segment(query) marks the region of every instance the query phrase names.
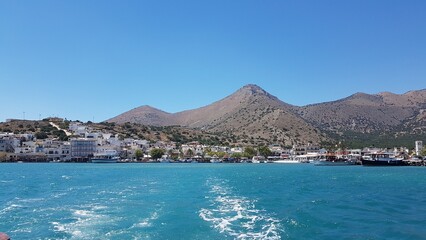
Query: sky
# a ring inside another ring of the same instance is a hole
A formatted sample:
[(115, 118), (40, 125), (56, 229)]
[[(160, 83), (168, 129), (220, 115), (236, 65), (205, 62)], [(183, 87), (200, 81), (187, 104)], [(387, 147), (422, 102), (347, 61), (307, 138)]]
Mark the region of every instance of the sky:
[(100, 122), (142, 105), (149, 105), (171, 113), (204, 106), (228, 96), (246, 84), (256, 84), (285, 102), (298, 106), (336, 100), (357, 92), (376, 93), (387, 91), (401, 94), (407, 91), (426, 88), (426, 1), (368, 0), (297, 0), (293, 1), (277, 0), (154, 0), (115, 1), (103, 0), (40, 0), (36, 1), (14, 0), (1, 0), (0, 8), (0, 122), (12, 118), (38, 119), (53, 116), (75, 120)]

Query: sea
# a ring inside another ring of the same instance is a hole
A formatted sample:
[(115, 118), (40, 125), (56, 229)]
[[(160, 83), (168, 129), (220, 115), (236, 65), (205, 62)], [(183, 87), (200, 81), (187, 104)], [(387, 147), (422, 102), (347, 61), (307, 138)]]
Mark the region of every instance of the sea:
[(134, 164), (2, 163), (0, 167), (0, 232), (5, 232), (13, 239), (225, 239), (426, 239), (426, 167), (315, 166), (308, 164)]

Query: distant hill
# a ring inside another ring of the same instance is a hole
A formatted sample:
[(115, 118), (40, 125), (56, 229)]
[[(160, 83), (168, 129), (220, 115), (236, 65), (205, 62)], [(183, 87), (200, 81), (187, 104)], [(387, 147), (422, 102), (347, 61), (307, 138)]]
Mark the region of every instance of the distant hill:
[(424, 112), (426, 109), (426, 90), (420, 90), (418, 91), (411, 91), (405, 94), (381, 93), (372, 95), (363, 93), (357, 93), (346, 98), (331, 102), (310, 105), (298, 108), (298, 113), (306, 120), (322, 130), (338, 133), (346, 131), (352, 131), (362, 133), (369, 133), (379, 131), (413, 130), (411, 129), (403, 129), (412, 126), (422, 127), (421, 121), (424, 121)]
[(112, 122), (120, 124), (123, 124), (127, 122), (134, 123), (143, 123), (144, 125), (155, 126), (165, 126), (176, 125), (171, 114), (149, 106), (145, 105), (145, 106), (138, 107), (117, 116), (106, 121), (108, 122)]

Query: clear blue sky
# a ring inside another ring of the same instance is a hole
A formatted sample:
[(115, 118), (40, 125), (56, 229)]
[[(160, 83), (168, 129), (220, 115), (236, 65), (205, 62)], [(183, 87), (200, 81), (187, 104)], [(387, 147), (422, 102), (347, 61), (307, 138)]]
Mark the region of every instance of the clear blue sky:
[(22, 118), (25, 111), (26, 120), (55, 115), (73, 120), (89, 120), (102, 121), (141, 105), (150, 105), (169, 112), (176, 112), (203, 106), (227, 96), (246, 84), (255, 83), (287, 103), (299, 105), (335, 100), (357, 92), (376, 93), (384, 91), (403, 93), (410, 90), (426, 88), (426, 1), (362, 0), (307, 1), (197, 0), (178, 1), (147, 0), (123, 1), (90, 0), (48, 1), (2, 0), (0, 4), (0, 121), (10, 118)]

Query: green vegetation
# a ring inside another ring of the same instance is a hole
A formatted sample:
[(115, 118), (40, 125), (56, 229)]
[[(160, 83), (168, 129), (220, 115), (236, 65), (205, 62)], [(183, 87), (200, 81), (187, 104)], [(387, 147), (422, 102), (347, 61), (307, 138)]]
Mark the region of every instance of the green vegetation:
[(137, 160), (140, 160), (143, 156), (144, 155), (142, 150), (141, 149), (137, 149), (135, 152), (135, 156)]
[(66, 120), (65, 121), (58, 123), (59, 128), (64, 129), (69, 129), (70, 121)]
[(158, 159), (162, 157), (164, 155), (165, 151), (163, 149), (155, 148), (153, 149), (151, 149), (150, 154), (152, 159)]
[(39, 139), (44, 139), (48, 138), (48, 135), (44, 132), (37, 132), (35, 135), (36, 138)]
[(266, 159), (269, 156), (273, 155), (272, 154), (271, 150), (266, 146), (260, 146), (259, 148), (258, 146), (258, 150), (260, 155), (265, 157)]
[(426, 157), (426, 147), (423, 147), (421, 154), (422, 157)]
[(195, 154), (194, 153), (192, 149), (188, 149), (185, 154), (185, 156), (191, 157)]
[(384, 132), (362, 133), (355, 132), (351, 131), (347, 131), (340, 135), (329, 133), (329, 138), (334, 139), (334, 141), (322, 142), (320, 145), (325, 148), (330, 149), (336, 148), (336, 143), (340, 143), (337, 148), (351, 148), (374, 147), (384, 148), (401, 147), (406, 147), (412, 149), (416, 140), (421, 140), (426, 141), (425, 136), (420, 134), (401, 134), (397, 135), (394, 133)]
[(222, 151), (218, 152), (210, 151), (206, 151), (206, 154), (212, 157), (215, 156), (221, 158), (222, 158), (227, 154), (224, 152), (220, 152)]
[(243, 155), (242, 153), (233, 153), (231, 156), (231, 158), (240, 159), (244, 156)]
[(257, 151), (252, 147), (247, 147), (244, 149), (243, 156), (248, 158), (250, 159), (254, 157), (253, 156), (257, 155)]
[(66, 141), (68, 140), (68, 136), (66, 134), (63, 130), (54, 130), (53, 132), (53, 136), (54, 135), (62, 141)]

